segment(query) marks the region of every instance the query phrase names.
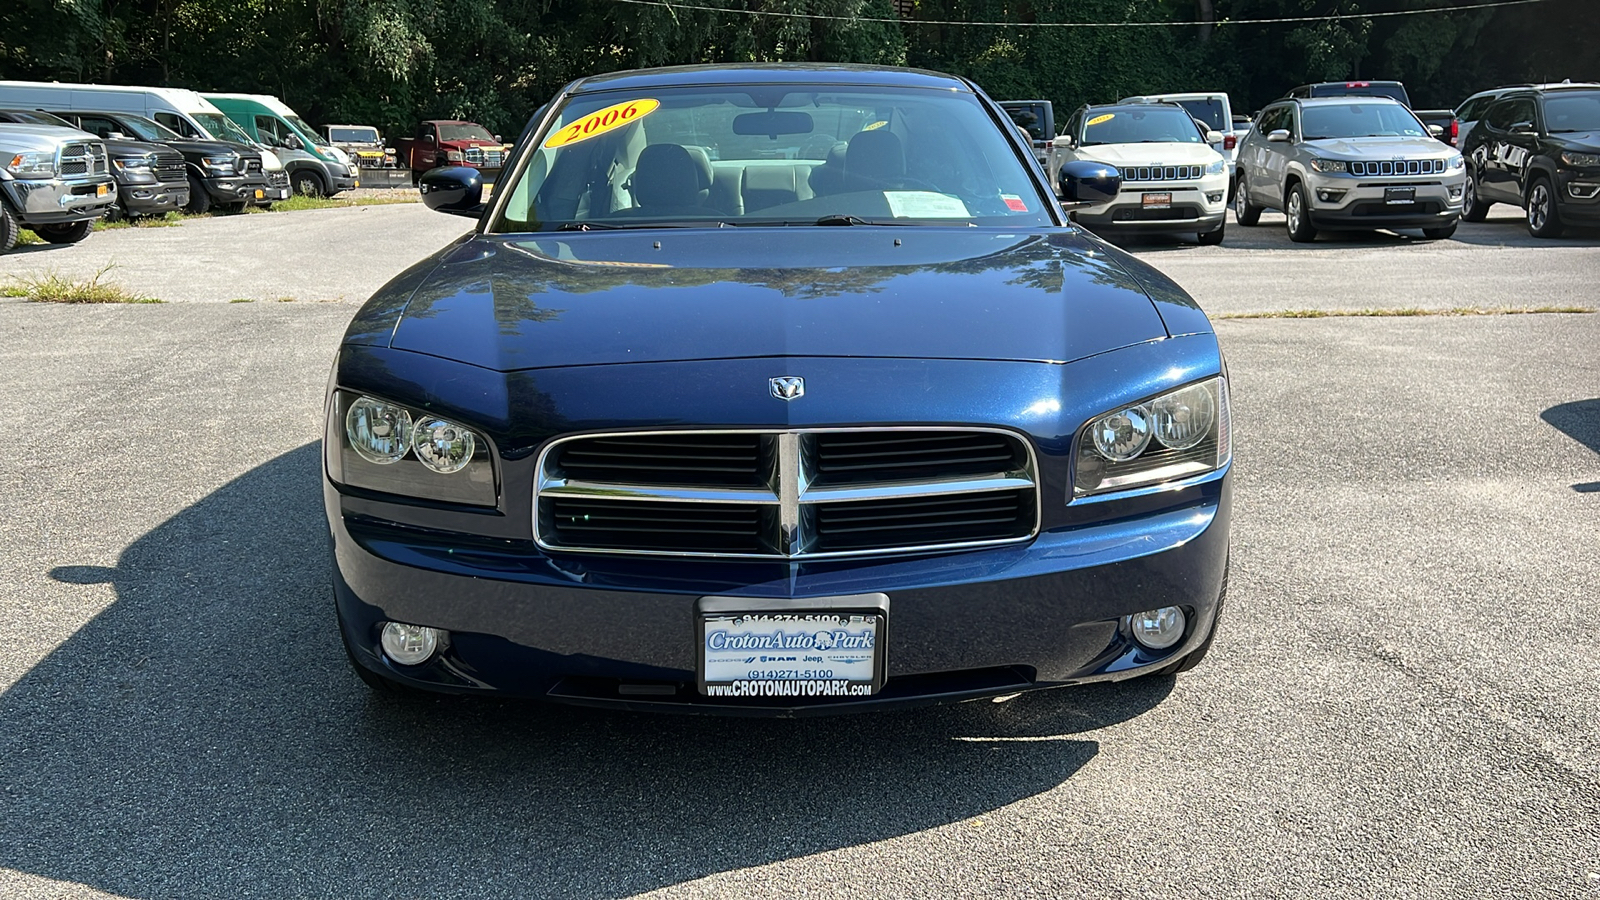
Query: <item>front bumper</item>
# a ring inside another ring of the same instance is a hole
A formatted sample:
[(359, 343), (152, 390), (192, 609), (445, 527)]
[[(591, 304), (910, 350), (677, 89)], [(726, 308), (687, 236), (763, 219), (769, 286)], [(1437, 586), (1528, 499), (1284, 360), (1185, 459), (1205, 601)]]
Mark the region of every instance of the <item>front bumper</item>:
[(1589, 168), (1579, 170), (1565, 169), (1557, 171), (1558, 188), (1556, 192), (1557, 213), (1563, 222), (1578, 227), (1600, 227), (1600, 169)]
[[(1207, 176), (1197, 182), (1125, 182), (1117, 199), (1111, 202), (1075, 211), (1072, 215), (1074, 221), (1102, 233), (1206, 233), (1222, 226), (1227, 209), (1229, 177), (1225, 172)], [(1146, 194), (1170, 193), (1170, 206), (1152, 207), (1145, 204)]]
[(68, 224), (103, 216), (118, 199), (117, 185), (108, 176), (95, 179), (70, 180), (62, 179), (38, 180), (17, 179), (0, 182), (9, 203), (24, 225)]
[[(355, 662), (398, 682), (434, 691), (508, 695), (587, 705), (739, 715), (807, 715), (951, 701), (1082, 683), (1125, 679), (1159, 670), (1197, 648), (1211, 632), (1229, 549), (1230, 481), (1226, 470), (1176, 492), (1173, 504), (1143, 516), (1047, 531), (1029, 545), (973, 552), (799, 564), (549, 555), (503, 542), (454, 543), (436, 534), (370, 520), (326, 481), (325, 492), (335, 553), (334, 591), (345, 640)], [(891, 598), (888, 680), (879, 695), (855, 700), (734, 700), (705, 698), (696, 690), (694, 608), (700, 596), (803, 599), (882, 591)], [(420, 667), (394, 666), (378, 650), (378, 630), (386, 619), (449, 630), (449, 647)], [(1183, 641), (1165, 652), (1144, 651), (1126, 633), (1123, 616), (1168, 604), (1186, 608), (1190, 623)]]
[[(1374, 177), (1306, 174), (1310, 220), (1315, 227), (1326, 230), (1356, 229), (1445, 227), (1458, 220), (1462, 210), (1465, 175), (1463, 169), (1446, 175)], [(1386, 193), (1391, 189), (1414, 190), (1412, 203), (1391, 203)]]
[(268, 202), (268, 192), (271, 186), (264, 176), (257, 175), (250, 176), (228, 176), (205, 178), (200, 182), (213, 201), (218, 204), (250, 204)]
[(185, 181), (148, 184), (123, 185), (120, 192), (123, 205), (128, 214), (134, 216), (157, 216), (180, 209), (188, 204), (190, 197), (189, 184)]

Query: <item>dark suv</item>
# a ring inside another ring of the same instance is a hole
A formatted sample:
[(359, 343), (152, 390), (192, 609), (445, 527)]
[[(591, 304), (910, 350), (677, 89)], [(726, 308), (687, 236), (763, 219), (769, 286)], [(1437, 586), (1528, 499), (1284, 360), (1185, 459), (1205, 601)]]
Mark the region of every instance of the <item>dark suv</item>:
[(1490, 105), (1461, 148), (1467, 163), (1467, 183), (1463, 217), (1469, 221), (1483, 221), (1493, 203), (1512, 203), (1524, 208), (1530, 233), (1539, 237), (1556, 237), (1568, 226), (1600, 227), (1600, 86), (1592, 85), (1548, 85), (1508, 92)]

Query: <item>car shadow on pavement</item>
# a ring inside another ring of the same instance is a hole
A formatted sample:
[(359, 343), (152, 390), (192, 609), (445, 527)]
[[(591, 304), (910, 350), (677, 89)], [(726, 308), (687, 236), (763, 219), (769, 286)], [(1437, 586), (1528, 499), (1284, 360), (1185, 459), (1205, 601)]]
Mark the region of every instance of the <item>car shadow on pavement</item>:
[[(1562, 403), (1541, 412), (1541, 418), (1548, 424), (1600, 455), (1600, 398)], [(1600, 493), (1600, 481), (1572, 485), (1573, 490), (1582, 493)]]
[(257, 896), (618, 897), (738, 869), (949, 826), (1056, 789), (1096, 755), (1099, 744), (1076, 736), (1147, 712), (1172, 691), (1173, 678), (1154, 678), (940, 708), (795, 721), (632, 715), (523, 703), (447, 699), (402, 703), (372, 695), (346, 667), (328, 594), (329, 559), (319, 484), (319, 445), (312, 443), (263, 464), (179, 513), (126, 548), (115, 567), (62, 566), (50, 574), (61, 582), (114, 584), (117, 600), (0, 696), (0, 866), (139, 899)]

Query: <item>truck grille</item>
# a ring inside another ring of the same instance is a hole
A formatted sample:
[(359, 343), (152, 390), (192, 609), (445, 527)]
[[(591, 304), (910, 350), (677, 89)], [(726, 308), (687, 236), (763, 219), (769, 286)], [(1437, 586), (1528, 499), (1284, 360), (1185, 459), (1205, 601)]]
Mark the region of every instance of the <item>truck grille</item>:
[(165, 183), (183, 182), (187, 180), (187, 171), (184, 159), (179, 155), (163, 155), (158, 156), (154, 169), (158, 181)]
[(1201, 178), (1203, 173), (1203, 166), (1128, 166), (1120, 170), (1126, 182), (1140, 182), (1186, 180), (1195, 180)]
[(63, 177), (86, 176), (101, 176), (109, 174), (109, 166), (104, 145), (97, 143), (72, 143), (64, 146), (60, 152), (58, 169)]
[(499, 149), (476, 147), (466, 149), (464, 157), (467, 163), (474, 166), (495, 168), (503, 165), (503, 151)]
[(1422, 159), (1416, 160), (1357, 161), (1349, 163), (1349, 174), (1360, 177), (1439, 174), (1445, 173), (1446, 162), (1442, 159)]
[(267, 180), (269, 184), (275, 187), (288, 187), (290, 181), (287, 171), (282, 169), (272, 170), (267, 172)]
[(262, 161), (259, 157), (255, 158), (246, 157), (241, 159), (240, 164), (240, 171), (244, 174), (256, 174), (262, 172)]
[(1038, 482), (1030, 443), (1007, 432), (974, 428), (907, 428), (758, 431), (738, 430), (629, 433), (580, 436), (556, 441), (541, 455), (534, 513), (536, 541), (547, 550), (793, 559), (921, 551), (993, 545), (1031, 539), (1038, 529)]

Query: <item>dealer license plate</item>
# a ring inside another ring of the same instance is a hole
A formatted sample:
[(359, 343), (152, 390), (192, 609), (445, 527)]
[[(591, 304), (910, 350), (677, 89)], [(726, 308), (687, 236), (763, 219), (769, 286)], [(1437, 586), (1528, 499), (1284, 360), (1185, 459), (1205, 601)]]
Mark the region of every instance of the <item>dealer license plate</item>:
[(885, 676), (885, 641), (887, 633), (887, 596), (874, 594), (803, 601), (765, 601), (735, 598), (703, 598), (697, 607), (699, 690), (708, 697), (784, 699), (797, 698), (844, 698), (869, 696), (881, 690)]
[(1142, 196), (1142, 205), (1146, 208), (1170, 208), (1172, 201), (1172, 196), (1170, 192), (1145, 192)]
[(1415, 188), (1385, 188), (1385, 203), (1392, 205), (1415, 204)]
[(261, 200), (265, 199), (265, 189), (257, 189), (253, 192), (256, 200)]
[(109, 192), (109, 186), (105, 184), (98, 184), (96, 187), (96, 197), (105, 197)]

